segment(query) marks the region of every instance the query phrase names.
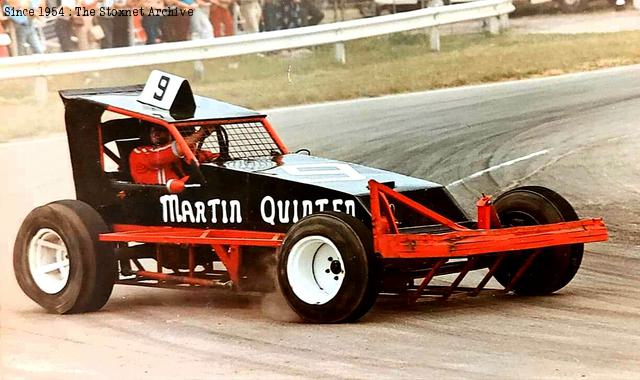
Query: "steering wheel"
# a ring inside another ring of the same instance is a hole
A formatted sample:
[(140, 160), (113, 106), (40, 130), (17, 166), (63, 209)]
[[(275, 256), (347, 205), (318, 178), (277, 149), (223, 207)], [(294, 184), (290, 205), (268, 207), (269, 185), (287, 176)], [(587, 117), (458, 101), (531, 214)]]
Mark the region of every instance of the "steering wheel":
[(212, 134), (215, 127), (208, 128), (204, 127), (200, 128), (204, 128), (206, 132), (201, 139), (197, 142), (194, 151), (194, 155), (195, 153), (196, 157), (201, 150), (205, 140)]
[(215, 130), (220, 150), (218, 160), (230, 160), (229, 149), (229, 142), (228, 135), (226, 131), (222, 126), (218, 126)]

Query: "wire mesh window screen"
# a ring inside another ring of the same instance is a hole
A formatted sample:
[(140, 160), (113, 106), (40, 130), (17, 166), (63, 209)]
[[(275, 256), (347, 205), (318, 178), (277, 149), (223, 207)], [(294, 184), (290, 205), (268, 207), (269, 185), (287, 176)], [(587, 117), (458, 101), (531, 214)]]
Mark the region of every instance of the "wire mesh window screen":
[(224, 149), (225, 141), (228, 148), (229, 159), (233, 160), (242, 159), (252, 159), (269, 158), (282, 153), (261, 122), (246, 122), (242, 123), (235, 123), (223, 124), (215, 128), (223, 127), (219, 131), (215, 131), (203, 141), (202, 149), (217, 153), (222, 153), (221, 144)]

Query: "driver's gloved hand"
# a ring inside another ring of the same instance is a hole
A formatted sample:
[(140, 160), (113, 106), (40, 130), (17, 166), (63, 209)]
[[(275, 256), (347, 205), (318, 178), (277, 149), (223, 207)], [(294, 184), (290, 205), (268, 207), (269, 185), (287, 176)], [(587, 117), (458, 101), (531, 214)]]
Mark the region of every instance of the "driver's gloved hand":
[(201, 162), (207, 162), (215, 160), (219, 157), (219, 154), (216, 154), (209, 151), (202, 150), (198, 152), (197, 157), (198, 161)]

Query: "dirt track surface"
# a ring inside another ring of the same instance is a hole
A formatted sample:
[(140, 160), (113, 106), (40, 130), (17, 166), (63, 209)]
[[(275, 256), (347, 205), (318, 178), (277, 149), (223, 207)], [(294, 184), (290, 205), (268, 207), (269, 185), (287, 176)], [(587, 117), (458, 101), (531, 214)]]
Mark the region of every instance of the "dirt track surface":
[[(107, 306), (98, 313), (68, 316), (49, 315), (24, 296), (13, 280), (10, 252), (20, 221), (33, 207), (51, 200), (74, 196), (65, 137), (0, 145), (1, 176), (8, 180), (2, 190), (3, 219), (0, 258), (0, 280), (2, 284), (0, 350), (3, 379), (106, 379), (117, 378), (206, 379), (222, 376), (229, 378), (568, 378), (634, 379), (640, 372), (640, 240), (638, 236), (640, 175), (637, 151), (640, 144), (640, 66), (591, 73), (296, 108), (272, 111), (272, 121), (292, 150), (306, 146), (315, 154), (371, 165), (448, 184), (463, 178), (463, 183), (449, 187), (468, 209), (480, 192), (495, 194), (521, 183), (551, 186), (570, 200), (582, 216), (604, 216), (612, 230), (610, 243), (588, 245), (583, 265), (574, 281), (554, 296), (524, 298), (490, 291), (476, 298), (456, 297), (446, 302), (428, 301), (409, 308), (397, 299), (381, 299), (360, 323), (341, 325), (301, 325), (274, 295), (265, 299), (209, 291), (191, 292), (117, 286)], [(547, 152), (471, 179), (472, 174), (542, 150)], [(480, 275), (470, 276), (468, 285), (478, 281)]]

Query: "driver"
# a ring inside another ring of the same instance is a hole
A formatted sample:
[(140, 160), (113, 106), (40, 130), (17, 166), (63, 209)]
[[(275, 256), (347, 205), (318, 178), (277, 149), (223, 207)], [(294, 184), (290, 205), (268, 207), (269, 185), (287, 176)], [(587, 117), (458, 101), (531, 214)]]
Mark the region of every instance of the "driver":
[[(155, 124), (149, 123), (150, 127), (149, 138), (150, 136), (151, 146), (141, 146), (134, 149), (131, 153), (129, 159), (131, 176), (134, 182), (140, 184), (167, 184), (173, 180), (177, 180), (186, 177), (181, 164), (184, 153), (179, 144), (172, 140), (171, 134), (165, 127)], [(208, 131), (204, 128), (200, 128), (198, 131), (183, 139), (191, 149), (200, 141), (208, 136)], [(206, 150), (200, 150), (196, 156), (199, 162), (206, 162), (216, 159), (218, 155)]]

